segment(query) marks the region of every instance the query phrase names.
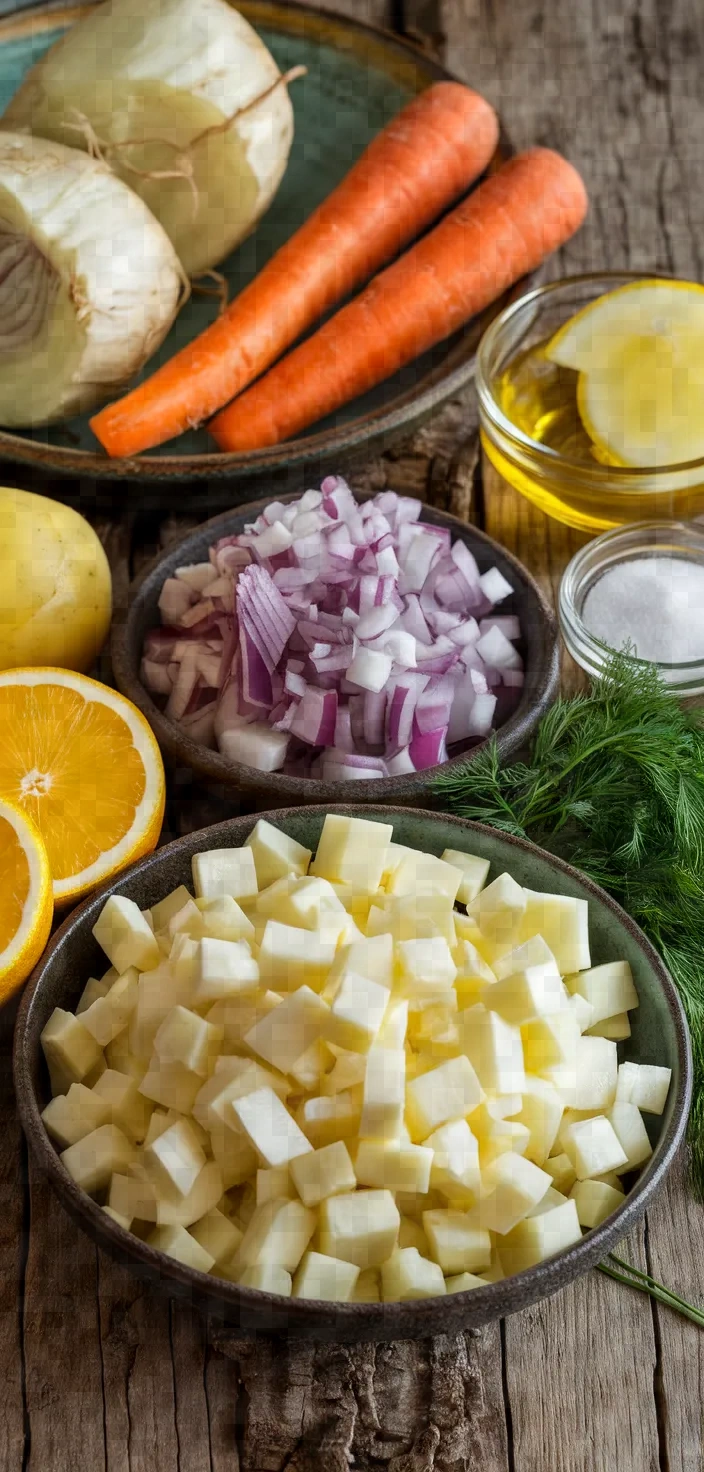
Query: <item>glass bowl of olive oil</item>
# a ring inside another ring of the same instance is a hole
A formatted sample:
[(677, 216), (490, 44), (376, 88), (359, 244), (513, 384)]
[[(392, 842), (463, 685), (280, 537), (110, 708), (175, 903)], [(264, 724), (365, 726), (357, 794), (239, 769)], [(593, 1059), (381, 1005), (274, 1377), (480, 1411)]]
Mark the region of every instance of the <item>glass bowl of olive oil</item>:
[[(628, 464), (584, 426), (584, 396), (580, 390), (581, 373), (558, 362), (551, 356), (557, 334), (576, 316), (608, 294), (645, 282), (679, 287), (701, 293), (702, 288), (650, 273), (607, 272), (567, 278), (532, 290), (499, 315), (483, 337), (478, 353), (476, 377), (483, 453), (504, 479), (549, 515), (580, 530), (597, 531), (637, 521), (664, 518), (686, 521), (704, 512), (704, 457), (666, 463), (661, 452), (650, 464)], [(645, 366), (644, 417), (657, 416), (658, 396), (663, 400), (676, 392), (676, 377), (664, 381), (661, 357), (648, 378), (653, 340), (642, 331), (642, 361)], [(697, 395), (687, 393), (669, 410), (670, 418), (696, 413)], [(617, 389), (616, 404), (609, 405), (612, 420), (620, 405)], [(664, 436), (657, 443), (673, 443)], [(704, 374), (704, 340), (701, 357)]]

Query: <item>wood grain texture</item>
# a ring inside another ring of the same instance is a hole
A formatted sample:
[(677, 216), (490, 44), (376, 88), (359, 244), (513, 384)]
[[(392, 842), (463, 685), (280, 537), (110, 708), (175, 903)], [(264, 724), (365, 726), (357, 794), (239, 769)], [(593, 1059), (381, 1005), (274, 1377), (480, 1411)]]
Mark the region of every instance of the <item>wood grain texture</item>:
[[(658, 1305), (653, 1306), (658, 1357), (654, 1388), (659, 1419), (663, 1466), (669, 1472), (700, 1472), (704, 1464), (704, 1337), (694, 1324)], [(686, 1163), (683, 1152), (669, 1176), (662, 1194), (648, 1214), (646, 1244), (650, 1273), (682, 1296), (701, 1305), (704, 1301), (704, 1212), (701, 1205), (693, 1200), (686, 1181)]]
[(0, 1467), (8, 1472), (23, 1472), (25, 1441), (24, 1354), (22, 1334), (26, 1232), (24, 1217), (26, 1200), (25, 1191), (26, 1157), (15, 1108), (11, 1069), (12, 1035), (16, 1006), (11, 1003), (0, 1012), (0, 1365)]

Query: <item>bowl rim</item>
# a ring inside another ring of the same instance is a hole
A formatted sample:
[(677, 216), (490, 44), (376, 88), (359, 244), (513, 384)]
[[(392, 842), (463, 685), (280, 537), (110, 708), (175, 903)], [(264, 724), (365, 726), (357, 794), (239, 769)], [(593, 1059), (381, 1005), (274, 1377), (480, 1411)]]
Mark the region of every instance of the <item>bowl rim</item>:
[[(313, 802), (337, 801), (340, 791), (352, 799), (360, 784), (353, 779), (329, 782), (264, 771), (231, 760), (201, 745), (163, 714), (134, 669), (128, 644), (145, 583), (179, 550), (212, 527), (214, 537), (234, 515), (253, 520), (272, 500), (267, 496), (235, 507), (197, 525), (167, 549), (154, 556), (129, 586), (126, 616), (114, 620), (109, 648), (117, 689), (136, 704), (149, 723), (162, 749), (181, 763), (186, 763), (203, 780), (235, 787), (244, 792), (267, 790), (267, 799), (292, 802), (299, 795)], [(464, 539), (469, 532), (483, 548), (499, 554), (508, 564), (524, 592), (532, 599), (549, 649), (534, 694), (529, 700), (524, 686), (518, 706), (494, 733), (501, 756), (512, 755), (526, 741), (557, 692), (559, 680), (560, 638), (557, 617), (531, 573), (518, 558), (486, 533), (446, 511), (422, 503), (421, 520), (425, 512)], [(379, 802), (411, 799), (439, 773), (470, 759), (486, 748), (488, 738), (466, 751), (450, 756), (445, 763), (413, 773), (379, 778), (371, 785)], [(300, 491), (282, 493), (274, 499), (288, 505), (300, 497)], [(353, 490), (356, 501), (368, 501), (378, 492)]]
[[(30, 1045), (31, 1008), (51, 959), (75, 930), (84, 926), (110, 893), (122, 891), (163, 856), (193, 853), (200, 845), (215, 846), (235, 830), (238, 836), (261, 816), (278, 823), (300, 816), (300, 808), (291, 807), (234, 818), (177, 839), (141, 859), (81, 903), (61, 924), (27, 982), (19, 1005), (13, 1045), (13, 1073), (20, 1120), (31, 1153), (64, 1206), (98, 1240), (135, 1271), (141, 1267), (174, 1283), (174, 1290), (220, 1304), (228, 1317), (249, 1321), (258, 1333), (277, 1334), (281, 1328), (262, 1329), (262, 1310), (268, 1306), (291, 1336), (330, 1338), (330, 1318), (334, 1317), (340, 1341), (421, 1337), (443, 1332), (446, 1321), (445, 1297), (393, 1303), (336, 1303), (288, 1298), (248, 1288), (183, 1266), (116, 1224), (70, 1177), (44, 1127), (32, 1082), (33, 1065), (40, 1048), (38, 1033), (34, 1052)], [(669, 1120), (648, 1163), (620, 1208), (569, 1248), (540, 1264), (494, 1283), (453, 1296), (467, 1309), (468, 1325), (477, 1326), (523, 1308), (556, 1291), (595, 1264), (631, 1229), (662, 1185), (685, 1134), (692, 1091), (692, 1053), (685, 1015), (676, 987), (658, 953), (634, 921), (610, 895), (572, 865), (523, 838), (444, 812), (412, 809), (420, 818), (448, 823), (462, 833), (480, 833), (547, 862), (550, 867), (578, 884), (610, 911), (636, 941), (661, 986), (674, 1026), (679, 1067), (678, 1090)], [(371, 811), (384, 818), (407, 817), (410, 809), (392, 805), (340, 804), (341, 814), (368, 819)], [(326, 817), (326, 806), (314, 804), (314, 814)]]
[[(568, 275), (557, 280), (537, 285), (518, 299), (511, 302), (497, 314), (484, 333), (477, 352), (476, 367), (476, 387), (479, 404), (490, 426), (498, 429), (505, 438), (555, 470), (562, 468), (572, 471), (589, 484), (600, 486), (607, 481), (616, 486), (620, 492), (657, 493), (659, 486), (645, 487), (639, 483), (645, 478), (659, 480), (676, 475), (686, 476), (704, 468), (704, 455), (692, 460), (653, 466), (630, 466), (593, 464), (578, 460), (534, 439), (508, 418), (495, 397), (487, 369), (489, 356), (503, 328), (528, 307), (535, 306), (566, 289), (611, 281), (625, 286), (647, 281), (669, 281), (701, 288), (701, 284), (666, 272), (610, 269)], [(608, 289), (598, 295), (608, 295)]]

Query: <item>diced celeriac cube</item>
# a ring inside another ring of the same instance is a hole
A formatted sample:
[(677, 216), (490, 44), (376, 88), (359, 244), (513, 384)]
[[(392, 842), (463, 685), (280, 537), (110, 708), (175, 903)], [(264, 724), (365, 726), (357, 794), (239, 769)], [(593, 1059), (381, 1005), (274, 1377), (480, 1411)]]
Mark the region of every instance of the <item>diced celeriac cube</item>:
[(312, 852), (291, 837), (264, 819), (259, 819), (245, 843), (253, 855), (258, 886), (262, 890), (277, 880), (289, 874), (302, 875), (307, 874)]
[(266, 919), (274, 919), (296, 928), (302, 928), (310, 931), (331, 930), (335, 923), (338, 927), (345, 916), (344, 908), (329, 880), (310, 875), (303, 877), (288, 876), (276, 881), (258, 896), (255, 907), (256, 913)]
[(274, 1263), (249, 1266), (242, 1270), (237, 1277), (237, 1281), (243, 1287), (287, 1297), (292, 1296), (292, 1275), (285, 1269)]
[(265, 1165), (270, 1168), (282, 1165), (311, 1150), (311, 1144), (272, 1088), (262, 1088), (233, 1100), (230, 1107), (236, 1121)]
[(153, 904), (151, 908), (152, 922), (155, 933), (165, 930), (173, 917), (178, 914), (187, 903), (193, 899), (185, 885), (180, 885), (161, 900)]
[(503, 981), (513, 975), (535, 967), (549, 967), (559, 972), (555, 958), (541, 935), (535, 934), (509, 951), (497, 956), (492, 968), (498, 981)]
[(505, 1152), (498, 1156), (487, 1168), (483, 1175), (483, 1188), (486, 1194), (479, 1204), (478, 1211), (479, 1221), (489, 1230), (505, 1235), (540, 1201), (552, 1184), (552, 1179), (547, 1173), (532, 1162), (513, 1152)]
[(140, 972), (149, 971), (159, 964), (161, 953), (153, 932), (134, 901), (123, 896), (111, 895), (105, 903), (92, 933), (120, 976), (133, 966)]
[(601, 1181), (585, 1179), (574, 1184), (569, 1195), (576, 1205), (579, 1222), (583, 1228), (593, 1228), (599, 1225), (625, 1201), (625, 1193)]
[(455, 914), (447, 897), (439, 894), (417, 895), (410, 894), (401, 896), (377, 896), (379, 902), (371, 905), (367, 922), (367, 936), (372, 937), (384, 933), (390, 934), (394, 942), (442, 936), (453, 950), (457, 940)]
[(245, 847), (238, 849), (220, 849), (192, 855), (192, 869), (195, 893), (198, 898), (212, 899), (228, 895), (238, 901), (253, 899), (257, 895), (258, 889), (254, 858), (251, 848)]
[(355, 1153), (354, 1170), (357, 1181), (361, 1185), (393, 1191), (410, 1191), (425, 1194), (429, 1188), (433, 1153), (431, 1148), (389, 1140), (369, 1139), (360, 1139)]
[(229, 1217), (244, 1233), (251, 1222), (257, 1208), (256, 1192), (250, 1180), (239, 1187), (236, 1192), (229, 1194), (221, 1204), (222, 1209), (226, 1209)]
[(407, 1216), (402, 1215), (399, 1229), (398, 1248), (415, 1247), (420, 1252), (421, 1256), (430, 1257), (430, 1251), (427, 1239), (420, 1223)]
[(127, 1173), (116, 1172), (111, 1175), (108, 1198), (108, 1204), (121, 1218), (156, 1223), (156, 1193), (153, 1186), (146, 1177), (139, 1166), (139, 1162), (135, 1161), (128, 1168)]
[(423, 1141), (440, 1125), (449, 1120), (466, 1116), (481, 1103), (482, 1088), (469, 1058), (462, 1054), (409, 1081), (406, 1088), (406, 1123), (413, 1142)]
[(468, 1291), (471, 1289), (482, 1287), (486, 1285), (486, 1279), (471, 1273), (466, 1272), (445, 1278), (446, 1293), (454, 1293)]
[(256, 1208), (238, 1248), (235, 1261), (241, 1268), (276, 1264), (291, 1273), (295, 1272), (312, 1237), (317, 1223), (316, 1214), (298, 1201), (272, 1200)]
[(183, 934), (196, 938), (202, 934), (202, 924), (200, 911), (193, 899), (190, 895), (181, 909), (171, 916), (165, 928), (160, 934), (164, 936), (165, 941), (172, 942), (177, 934)]
[(190, 1192), (206, 1161), (206, 1156), (198, 1137), (189, 1121), (184, 1119), (171, 1125), (145, 1148), (143, 1154), (144, 1167), (158, 1194), (184, 1197)]
[(199, 942), (198, 963), (193, 995), (194, 1005), (200, 1006), (257, 991), (261, 969), (253, 957), (247, 940), (229, 941), (206, 937)]
[(629, 963), (624, 960), (608, 963), (573, 974), (566, 975), (565, 982), (570, 993), (576, 992), (582, 996), (592, 1005), (593, 1010), (591, 1026), (638, 1006), (638, 997)]
[(451, 1274), (482, 1269), (489, 1266), (491, 1255), (491, 1241), (488, 1230), (481, 1227), (466, 1213), (451, 1209), (433, 1209), (422, 1212), (423, 1228), (429, 1243), (432, 1256), (444, 1273)]
[(274, 991), (267, 990), (240, 998), (230, 999), (216, 1003), (205, 1012), (206, 1019), (223, 1029), (223, 1052), (228, 1053), (240, 1052), (245, 1053), (250, 1051), (244, 1040), (246, 1034), (256, 1023), (282, 1003), (282, 997)]
[(553, 1066), (576, 1068), (577, 1051), (581, 1040), (577, 1019), (571, 1008), (565, 1006), (562, 1010), (538, 1017), (522, 1026), (521, 1033), (526, 1070), (531, 1073), (538, 1074)]
[(562, 1134), (564, 1149), (574, 1166), (578, 1180), (599, 1176), (613, 1170), (618, 1170), (627, 1166), (627, 1156), (609, 1120), (602, 1115), (586, 1119), (576, 1120), (565, 1128)]
[(154, 1039), (154, 1053), (166, 1063), (177, 1062), (202, 1078), (208, 1077), (222, 1040), (222, 1031), (191, 1010), (179, 1005), (171, 1009), (157, 1030)]
[(662, 1115), (666, 1102), (671, 1080), (671, 1072), (669, 1068), (646, 1064), (623, 1062), (618, 1070), (616, 1101), (635, 1104), (642, 1111), (658, 1115)]
[(541, 936), (554, 956), (562, 976), (588, 969), (591, 964), (588, 929), (588, 901), (556, 894), (547, 894), (525, 889), (526, 905), (520, 927), (520, 940), (527, 940), (536, 935)]
[(563, 1151), (544, 1162), (543, 1168), (551, 1176), (554, 1188), (564, 1194), (569, 1194), (576, 1180), (576, 1173), (573, 1165), (568, 1155)]
[(478, 925), (483, 935), (491, 940), (493, 944), (510, 948), (513, 943), (526, 908), (526, 892), (508, 873), (504, 873), (483, 889), (467, 907), (467, 913)]
[(296, 1084), (302, 1089), (307, 1092), (321, 1087), (326, 1070), (332, 1066), (334, 1055), (326, 1042), (318, 1037), (291, 1066), (289, 1071)]
[(382, 1140), (398, 1138), (404, 1115), (405, 1101), (406, 1060), (403, 1048), (391, 1048), (377, 1044), (369, 1050), (363, 1086), (363, 1100), (360, 1124), (360, 1131), (363, 1136)]
[(325, 986), (325, 999), (331, 1001), (346, 973), (360, 974), (390, 990), (393, 982), (394, 958), (394, 949), (392, 936), (388, 932), (354, 941), (339, 951), (328, 974)]
[(209, 1273), (214, 1264), (214, 1259), (183, 1226), (159, 1226), (147, 1238), (148, 1245), (166, 1254), (185, 1266), (204, 1273)]
[(483, 1000), (483, 995), (487, 987), (493, 985), (496, 980), (493, 970), (486, 962), (472, 941), (460, 938), (453, 953), (457, 971), (454, 987), (458, 1000), (459, 1009), (463, 1010)]
[(232, 1127), (228, 1106), (232, 1100), (262, 1087), (271, 1087), (284, 1100), (291, 1091), (291, 1086), (287, 1080), (252, 1059), (236, 1056), (218, 1058), (213, 1074), (199, 1090), (192, 1110), (194, 1117), (204, 1130), (211, 1131), (220, 1124), (227, 1123)]
[(87, 982), (75, 1010), (75, 1016), (80, 1017), (99, 997), (104, 997), (109, 989), (113, 979), (117, 979), (116, 973), (114, 978), (108, 980), (91, 977)]
[(467, 905), (473, 901), (484, 887), (490, 867), (490, 861), (477, 856), (452, 849), (446, 849), (441, 856), (442, 861), (460, 870), (462, 877), (455, 898), (457, 902)]
[(563, 1005), (563, 990), (560, 976), (553, 962), (530, 966), (497, 982), (483, 993), (482, 999), (487, 1008), (498, 1013), (509, 1023), (519, 1027), (532, 1021), (558, 1012)]
[(377, 1045), (392, 1049), (398, 1049), (403, 1048), (407, 1035), (409, 1016), (409, 1002), (405, 999), (392, 997), (387, 1007), (377, 1039)]
[(580, 1110), (586, 1109), (607, 1111), (615, 1100), (616, 1093), (618, 1064), (616, 1043), (611, 1040), (584, 1035), (579, 1038), (576, 1056), (576, 1077), (571, 1106)]
[(462, 1118), (453, 1120), (441, 1126), (423, 1142), (433, 1153), (430, 1180), (431, 1188), (439, 1191), (456, 1206), (471, 1206), (478, 1197), (480, 1190), (479, 1145), (466, 1120)]
[(251, 944), (255, 935), (254, 925), (245, 912), (231, 896), (221, 896), (214, 899), (202, 899), (196, 902), (201, 921), (200, 934), (208, 938), (232, 941), (245, 940)]
[[(145, 1146), (150, 1144), (162, 1134), (173, 1124), (180, 1122), (183, 1116), (173, 1109), (166, 1110), (158, 1108), (153, 1110), (144, 1140)], [(191, 1117), (188, 1122), (206, 1153), (210, 1151), (210, 1144), (207, 1132)]]
[(312, 1208), (328, 1197), (354, 1190), (356, 1183), (355, 1171), (347, 1148), (343, 1141), (340, 1140), (296, 1157), (291, 1161), (290, 1174), (301, 1199), (307, 1207)]
[(632, 1170), (643, 1164), (652, 1155), (652, 1147), (640, 1111), (634, 1103), (614, 1103), (607, 1117), (627, 1158), (627, 1164), (625, 1169)]
[(350, 1090), (342, 1091), (334, 1095), (312, 1097), (303, 1101), (297, 1112), (297, 1122), (315, 1149), (339, 1140), (351, 1138), (359, 1132), (362, 1103), (360, 1087)]
[(382, 887), (386, 888), (388, 884), (389, 879), (404, 857), (411, 851), (407, 845), (403, 845), (391, 842), (388, 846), (386, 862), (381, 881)]
[(607, 1019), (586, 1030), (587, 1036), (602, 1037), (616, 1042), (628, 1039), (631, 1035), (631, 1028), (628, 1014), (624, 1012)]
[(120, 1128), (131, 1139), (137, 1143), (142, 1142), (146, 1135), (153, 1107), (139, 1091), (137, 1081), (129, 1076), (113, 1069), (106, 1069), (93, 1087), (92, 1094), (104, 1110), (106, 1119)]
[(364, 1083), (368, 1062), (368, 1056), (355, 1053), (341, 1052), (337, 1058), (333, 1067), (321, 1080), (321, 1092), (327, 1094), (334, 1094)]
[(343, 976), (332, 1003), (325, 1031), (326, 1040), (350, 1051), (367, 1052), (380, 1029), (389, 1000), (389, 993), (386, 987), (354, 972), (347, 971)]
[(189, 1227), (217, 1206), (223, 1195), (224, 1187), (222, 1172), (215, 1161), (207, 1160), (189, 1192), (181, 1198), (174, 1193), (170, 1197), (157, 1195), (156, 1204), (156, 1215), (157, 1225), (177, 1225)]
[(192, 1225), (190, 1231), (192, 1236), (211, 1256), (216, 1265), (225, 1262), (232, 1257), (241, 1242), (243, 1233), (222, 1211), (215, 1207)]
[(63, 1150), (79, 1141), (96, 1129), (109, 1121), (110, 1111), (107, 1103), (96, 1094), (95, 1089), (90, 1089), (80, 1083), (73, 1083), (66, 1094), (53, 1097), (42, 1113), (42, 1120), (52, 1140)]
[(389, 894), (398, 896), (407, 895), (417, 896), (438, 894), (446, 897), (451, 905), (455, 903), (463, 876), (462, 870), (450, 862), (420, 851), (409, 848), (389, 875), (386, 887)]
[(257, 1021), (245, 1035), (244, 1041), (253, 1052), (284, 1073), (288, 1071), (326, 1028), (330, 1010), (326, 1003), (305, 984), (286, 997), (282, 1003)]
[(210, 1132), (211, 1150), (222, 1176), (224, 1190), (229, 1190), (246, 1182), (256, 1173), (259, 1163), (258, 1157), (246, 1136), (237, 1128), (230, 1128), (222, 1122)]
[[(188, 1005), (191, 999), (192, 983), (183, 972), (179, 977), (174, 970), (173, 964), (170, 958), (150, 972), (140, 976), (138, 982), (135, 1006), (130, 1016), (128, 1038), (130, 1051), (136, 1056), (148, 1057), (153, 1049), (154, 1038), (161, 1023), (175, 1005)], [(197, 943), (185, 938), (185, 943), (197, 950)]]
[(295, 1199), (296, 1192), (288, 1165), (257, 1169), (255, 1192), (257, 1206), (261, 1205), (266, 1201), (278, 1199)]
[(580, 1240), (582, 1235), (575, 1202), (569, 1200), (550, 1210), (519, 1222), (501, 1241), (499, 1249), (503, 1269), (506, 1275), (523, 1271), (567, 1248)]
[(379, 1266), (388, 1258), (396, 1245), (400, 1221), (399, 1212), (391, 1192), (387, 1190), (360, 1190), (347, 1194), (342, 1194), (327, 1198), (321, 1203), (319, 1231), (321, 1252), (353, 1263), (362, 1269)]
[(385, 1302), (398, 1301), (407, 1301), (445, 1295), (446, 1288), (442, 1268), (435, 1262), (421, 1256), (416, 1247), (396, 1248), (381, 1268), (382, 1297)]
[(101, 1208), (105, 1214), (114, 1222), (125, 1230), (130, 1230), (132, 1222), (132, 1218), (123, 1215), (119, 1213), (113, 1208), (106, 1204)]
[(437, 992), (443, 993), (453, 985), (457, 972), (448, 943), (443, 937), (437, 936), (397, 942), (395, 949), (402, 991), (405, 995), (428, 997)]
[(166, 1063), (155, 1054), (150, 1061), (148, 1069), (139, 1086), (139, 1092), (152, 1101), (167, 1108), (175, 1109), (181, 1114), (187, 1115), (191, 1113), (197, 1095), (202, 1085), (202, 1078), (179, 1063)]
[(322, 989), (335, 958), (337, 935), (329, 940), (324, 934), (317, 934), (273, 920), (267, 920), (260, 944), (258, 962), (263, 985), (288, 992), (292, 992), (304, 985), (318, 992)]
[(386, 867), (388, 846), (392, 839), (393, 825), (328, 813), (324, 822), (315, 857), (310, 867), (310, 872), (333, 882), (349, 883), (359, 890), (372, 894), (380, 887), (382, 875)]
[(549, 1187), (545, 1194), (537, 1204), (526, 1214), (528, 1218), (541, 1215), (559, 1205), (563, 1205), (568, 1197), (553, 1187)]
[(73, 1083), (81, 1082), (89, 1076), (101, 1059), (101, 1050), (91, 1033), (85, 1027), (82, 1020), (77, 1018), (71, 1013), (56, 1007), (42, 1031), (40, 1039), (50, 1075), (52, 1094), (65, 1094)]
[(515, 1120), (527, 1126), (530, 1132), (530, 1137), (525, 1150), (525, 1157), (540, 1166), (544, 1166), (555, 1143), (563, 1113), (563, 1101), (554, 1086), (547, 1081), (531, 1074), (526, 1074), (520, 1111), (515, 1115)]
[(479, 1137), (479, 1149), (480, 1167), (483, 1173), (500, 1154), (511, 1152), (517, 1155), (525, 1155), (530, 1138), (530, 1133), (526, 1125), (517, 1121), (503, 1119), (495, 1122), (494, 1127)]
[(351, 1302), (379, 1302), (381, 1298), (380, 1277), (378, 1269), (368, 1269), (360, 1271), (356, 1284), (351, 1297)]
[(572, 1008), (579, 1028), (580, 1034), (587, 1032), (590, 1028), (593, 1011), (591, 1004), (586, 1001), (579, 993), (574, 993), (569, 998), (569, 1004)]
[(113, 1040), (127, 1025), (136, 1005), (138, 995), (139, 973), (135, 968), (130, 968), (116, 980), (105, 995), (96, 999), (81, 1016), (82, 1023), (92, 1034), (99, 1046), (104, 1047)]
[(460, 1018), (460, 1035), (464, 1052), (470, 1061), (483, 1088), (499, 1094), (522, 1093), (524, 1081), (524, 1055), (520, 1031), (505, 1021), (498, 1013), (489, 1011), (483, 1004), (479, 1003), (462, 1011)]
[(114, 1172), (124, 1172), (134, 1156), (135, 1148), (122, 1131), (113, 1124), (101, 1125), (61, 1153), (62, 1162), (76, 1184), (91, 1195), (105, 1188)]
[(293, 1296), (298, 1298), (345, 1302), (350, 1300), (360, 1271), (358, 1267), (348, 1262), (313, 1251), (307, 1251), (296, 1273), (293, 1284)]

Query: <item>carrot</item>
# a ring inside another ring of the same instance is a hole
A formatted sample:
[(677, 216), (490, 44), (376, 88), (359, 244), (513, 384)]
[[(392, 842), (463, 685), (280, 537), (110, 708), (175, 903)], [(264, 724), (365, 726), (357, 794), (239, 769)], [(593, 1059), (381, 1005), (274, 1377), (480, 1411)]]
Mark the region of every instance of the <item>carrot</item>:
[(215, 418), (209, 428), (225, 451), (251, 451), (286, 440), (376, 385), (463, 325), (573, 234), (584, 218), (588, 201), (581, 178), (570, 164), (551, 150), (536, 147), (512, 159), (325, 324)]
[(320, 316), (369, 277), (451, 204), (487, 166), (498, 140), (498, 123), (493, 109), (482, 97), (459, 83), (437, 83), (412, 100), (372, 142), (340, 184), (226, 310), (218, 320), (137, 388), (90, 420), (95, 433), (111, 457), (133, 455), (161, 443), (209, 418), (275, 361)]

